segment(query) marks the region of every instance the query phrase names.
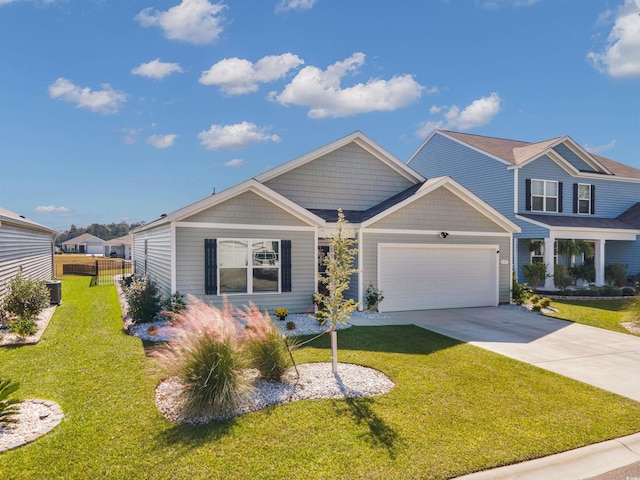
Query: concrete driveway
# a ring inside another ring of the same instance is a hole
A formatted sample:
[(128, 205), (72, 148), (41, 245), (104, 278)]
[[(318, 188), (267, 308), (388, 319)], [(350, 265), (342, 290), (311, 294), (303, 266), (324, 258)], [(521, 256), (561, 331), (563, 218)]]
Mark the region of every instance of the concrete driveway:
[(555, 319), (509, 307), (484, 307), (476, 308), (398, 312), (387, 314), (390, 319), (378, 319), (350, 322), (356, 325), (367, 325), (412, 324), (461, 341), (534, 365), (635, 400), (640, 402), (640, 337), (633, 336)]

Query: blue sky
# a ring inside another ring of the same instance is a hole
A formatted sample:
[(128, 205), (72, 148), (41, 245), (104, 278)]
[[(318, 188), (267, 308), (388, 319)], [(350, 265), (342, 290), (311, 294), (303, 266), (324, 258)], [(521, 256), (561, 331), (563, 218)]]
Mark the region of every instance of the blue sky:
[(0, 206), (56, 229), (99, 223), (149, 221), (324, 145), (358, 129), (405, 162), (434, 127), (533, 142), (566, 135), (600, 155), (640, 168), (640, 0), (401, 0), (230, 0), (218, 3), (212, 0), (0, 0)]

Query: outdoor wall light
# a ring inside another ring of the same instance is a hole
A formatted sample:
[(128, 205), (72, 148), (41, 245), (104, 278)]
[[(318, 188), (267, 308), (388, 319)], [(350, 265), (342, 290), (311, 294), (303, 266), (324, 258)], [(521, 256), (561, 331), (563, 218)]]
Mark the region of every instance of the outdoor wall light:
[(450, 234), (448, 232), (444, 232), (444, 231), (440, 233), (440, 237), (443, 238), (448, 238), (446, 237)]

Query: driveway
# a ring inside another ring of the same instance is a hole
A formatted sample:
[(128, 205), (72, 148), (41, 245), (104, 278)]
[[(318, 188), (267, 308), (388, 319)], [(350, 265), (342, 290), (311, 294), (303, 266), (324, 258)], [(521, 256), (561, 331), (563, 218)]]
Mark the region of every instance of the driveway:
[(552, 318), (510, 307), (484, 307), (474, 308), (397, 312), (387, 314), (390, 319), (356, 320), (350, 323), (357, 325), (389, 325), (412, 324), (461, 341), (531, 364), (635, 400), (640, 402), (640, 337), (633, 336)]

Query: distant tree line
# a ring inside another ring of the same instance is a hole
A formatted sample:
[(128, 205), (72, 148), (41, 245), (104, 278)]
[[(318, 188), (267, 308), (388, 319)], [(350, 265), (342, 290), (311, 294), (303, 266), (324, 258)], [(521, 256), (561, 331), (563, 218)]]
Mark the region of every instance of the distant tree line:
[(78, 227), (72, 224), (69, 229), (58, 234), (55, 241), (56, 245), (60, 245), (61, 243), (86, 233), (88, 233), (103, 240), (109, 240), (127, 235), (129, 231), (144, 224), (144, 222), (141, 222), (129, 224), (125, 222), (119, 222), (121, 223), (101, 224), (92, 224), (87, 227)]

